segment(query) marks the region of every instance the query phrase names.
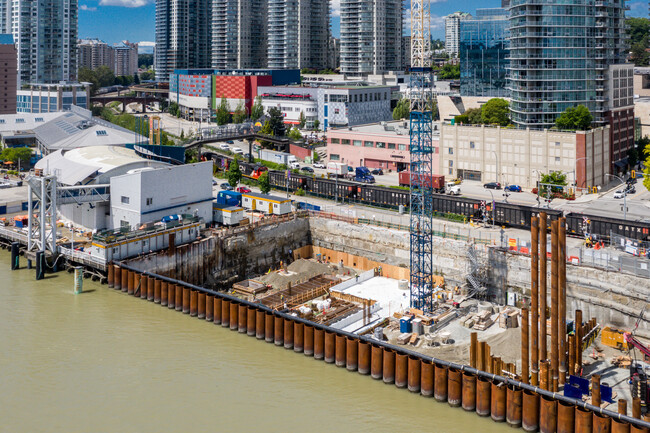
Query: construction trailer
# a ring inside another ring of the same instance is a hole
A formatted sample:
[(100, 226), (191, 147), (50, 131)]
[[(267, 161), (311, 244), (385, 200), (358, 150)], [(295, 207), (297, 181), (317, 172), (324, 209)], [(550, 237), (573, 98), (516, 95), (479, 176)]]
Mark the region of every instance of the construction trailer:
[(242, 195), (242, 206), (246, 209), (254, 211), (260, 211), (272, 215), (282, 215), (290, 213), (292, 210), (291, 200), (289, 199), (270, 195), (254, 193), (246, 193)]
[(239, 225), (244, 217), (244, 209), (241, 207), (224, 204), (220, 204), (215, 200), (213, 203), (213, 222), (217, 223), (220, 225), (230, 226)]

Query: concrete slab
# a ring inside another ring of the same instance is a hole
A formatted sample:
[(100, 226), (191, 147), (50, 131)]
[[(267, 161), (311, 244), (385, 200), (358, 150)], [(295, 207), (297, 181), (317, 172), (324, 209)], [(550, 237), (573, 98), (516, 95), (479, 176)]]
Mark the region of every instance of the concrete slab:
[(404, 310), (409, 308), (409, 292), (398, 289), (398, 280), (382, 277), (375, 277), (355, 285), (341, 292), (363, 298), (376, 300), (380, 304), (382, 308), (378, 313), (381, 318), (389, 317), (395, 312)]

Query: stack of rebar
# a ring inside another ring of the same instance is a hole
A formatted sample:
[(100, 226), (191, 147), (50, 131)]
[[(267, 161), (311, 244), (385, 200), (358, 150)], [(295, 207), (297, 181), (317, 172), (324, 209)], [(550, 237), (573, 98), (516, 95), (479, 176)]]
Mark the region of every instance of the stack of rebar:
[[(557, 391), (559, 386), (565, 383), (567, 369), (566, 346), (566, 220), (562, 216), (559, 220), (551, 222), (551, 296), (550, 303), (547, 308), (547, 234), (548, 222), (546, 213), (541, 212), (539, 217), (531, 217), (531, 287), (530, 320), (528, 320), (528, 309), (523, 309), (521, 314), (527, 316), (522, 321), (522, 326), (530, 325), (530, 332), (522, 330), (522, 378), (525, 383), (529, 383), (529, 354), (532, 358), (530, 377), (531, 384), (552, 391)], [(548, 310), (551, 318), (550, 326), (551, 340), (550, 352), (547, 348), (548, 333), (547, 326)], [(540, 381), (540, 368), (543, 368), (544, 378)]]

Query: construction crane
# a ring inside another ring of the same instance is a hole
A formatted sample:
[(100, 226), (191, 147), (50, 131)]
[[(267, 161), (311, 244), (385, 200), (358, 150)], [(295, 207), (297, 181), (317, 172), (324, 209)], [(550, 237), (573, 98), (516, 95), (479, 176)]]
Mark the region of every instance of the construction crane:
[(432, 238), (432, 209), (433, 187), (431, 183), (432, 175), (433, 101), (433, 80), (430, 43), (430, 0), (411, 0), (411, 62), (409, 91), (410, 103), (410, 251), (410, 306), (427, 312), (433, 309), (432, 291), (433, 287)]

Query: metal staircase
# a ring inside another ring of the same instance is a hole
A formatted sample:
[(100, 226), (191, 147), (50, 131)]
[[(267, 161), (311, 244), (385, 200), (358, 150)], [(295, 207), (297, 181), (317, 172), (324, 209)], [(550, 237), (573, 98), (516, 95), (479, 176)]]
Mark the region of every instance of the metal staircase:
[(482, 298), (486, 295), (488, 290), (486, 284), (488, 277), (488, 265), (487, 261), (480, 257), (475, 248), (475, 244), (469, 244), (467, 253), (468, 261), (468, 271), (466, 278), (468, 285), (468, 297), (475, 297)]

